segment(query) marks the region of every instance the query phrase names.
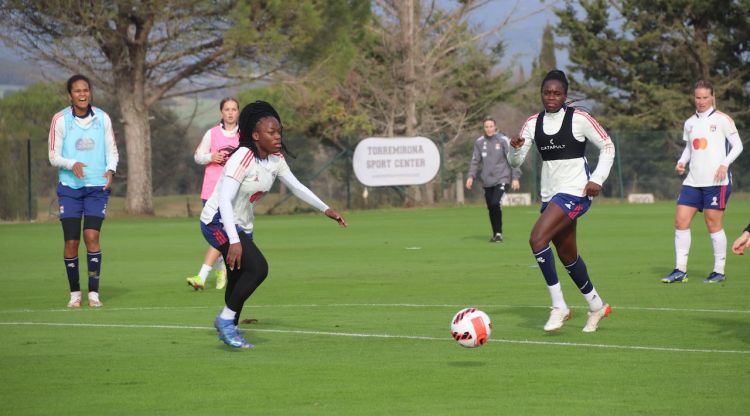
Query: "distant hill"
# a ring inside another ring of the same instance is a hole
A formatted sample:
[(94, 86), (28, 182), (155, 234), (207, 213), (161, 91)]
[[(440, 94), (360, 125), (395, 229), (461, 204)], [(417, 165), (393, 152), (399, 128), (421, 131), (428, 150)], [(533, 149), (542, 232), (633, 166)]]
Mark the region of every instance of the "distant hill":
[(30, 65), (25, 62), (2, 56), (0, 56), (0, 84), (5, 85), (9, 85), (24, 86), (36, 82), (41, 78), (36, 68), (30, 68)]

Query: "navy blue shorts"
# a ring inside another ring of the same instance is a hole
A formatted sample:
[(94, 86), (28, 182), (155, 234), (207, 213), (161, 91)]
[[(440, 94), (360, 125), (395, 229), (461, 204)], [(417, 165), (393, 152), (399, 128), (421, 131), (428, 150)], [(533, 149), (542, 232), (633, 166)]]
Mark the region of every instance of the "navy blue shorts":
[[(219, 222), (213, 222), (206, 224), (200, 221), (200, 225), (202, 233), (207, 242), (214, 248), (218, 250), (221, 246), (228, 243), (229, 241), (228, 235), (224, 229), (223, 224)], [(235, 225), (238, 234), (243, 232), (251, 241), (253, 238), (253, 233), (245, 233), (239, 226)]]
[(58, 183), (57, 190), (60, 218), (79, 218), (86, 216), (105, 218), (107, 204), (110, 193), (110, 189), (104, 190), (102, 186), (93, 186), (76, 189)]
[(565, 213), (569, 217), (574, 220), (586, 213), (592, 204), (592, 198), (587, 196), (581, 197), (563, 193), (559, 193), (554, 195), (550, 201), (542, 203), (540, 213), (545, 210), (549, 203), (554, 203), (559, 206)]
[(727, 185), (703, 187), (695, 187), (683, 185), (679, 194), (677, 204), (684, 205), (696, 208), (701, 212), (705, 209), (725, 210), (731, 193), (731, 184)]

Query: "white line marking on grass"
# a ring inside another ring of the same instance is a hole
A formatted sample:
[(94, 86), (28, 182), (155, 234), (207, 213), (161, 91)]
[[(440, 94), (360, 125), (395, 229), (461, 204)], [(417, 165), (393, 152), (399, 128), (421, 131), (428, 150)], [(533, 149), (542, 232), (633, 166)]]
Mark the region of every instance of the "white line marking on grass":
[[(491, 339), (487, 342), (497, 343), (573, 347), (651, 351), (678, 352), (712, 353), (738, 354), (750, 354), (750, 350), (731, 350), (663, 347), (628, 345), (584, 343), (502, 339)], [(447, 337), (413, 336), (386, 334), (373, 334), (304, 330), (261, 329), (253, 328), (252, 332), (326, 336), (368, 338), (393, 339), (436, 341), (453, 341)], [(29, 322), (0, 322), (0, 325), (35, 326), (84, 327), (113, 328), (144, 329), (179, 329), (202, 330), (216, 330), (212, 327), (200, 326), (168, 325), (118, 324), (63, 323)]]
[[(549, 309), (549, 305), (519, 305), (497, 304), (436, 304), (384, 303), (380, 304), (374, 303), (337, 303), (335, 304), (280, 304), (258, 305), (245, 305), (244, 308), (308, 308), (351, 307), (391, 307), (414, 308), (463, 308), (467, 307), (488, 308), (530, 308)], [(666, 308), (612, 305), (614, 310), (650, 311), (665, 312), (712, 313), (750, 314), (750, 310), (730, 309), (673, 308)], [(220, 309), (220, 306), (180, 306), (108, 307), (97, 311), (134, 311), (167, 310), (216, 309)], [(5, 313), (18, 313), (55, 312), (80, 313), (81, 310), (75, 310), (67, 308), (56, 308), (54, 309), (30, 309), (0, 310), (0, 314)], [(587, 309), (587, 306), (568, 306), (572, 309)]]

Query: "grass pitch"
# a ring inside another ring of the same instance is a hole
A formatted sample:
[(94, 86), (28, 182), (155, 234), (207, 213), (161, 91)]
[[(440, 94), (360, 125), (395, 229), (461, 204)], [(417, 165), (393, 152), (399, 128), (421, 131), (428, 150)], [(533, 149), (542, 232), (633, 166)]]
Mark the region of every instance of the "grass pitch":
[[(62, 259), (62, 233), (58, 223), (0, 225), (0, 250), (3, 261), (3, 301), (0, 307), (0, 415), (106, 414), (203, 415), (211, 414), (306, 415), (454, 414), (659, 415), (748, 414), (750, 379), (750, 257), (729, 255), (725, 284), (702, 284), (713, 263), (709, 238), (701, 217), (694, 220), (688, 284), (663, 285), (658, 280), (673, 268), (673, 204), (635, 205), (596, 203), (578, 224), (579, 249), (599, 292), (614, 309), (595, 334), (583, 334), (586, 304), (558, 261), (558, 271), (573, 317), (559, 333), (547, 334), (541, 329), (548, 315), (549, 297), (527, 243), (529, 231), (538, 214), (537, 206), (504, 208), (505, 243), (490, 245), (486, 208), (479, 206), (346, 213), (351, 228), (342, 229), (322, 215), (262, 216), (257, 220), (256, 241), (270, 263), (270, 276), (248, 303), (241, 317), (260, 321), (243, 327), (255, 350), (233, 351), (218, 341), (211, 322), (223, 304), (223, 292), (213, 289), (213, 275), (205, 292), (192, 292), (183, 279), (198, 270), (206, 247), (195, 219), (109, 219), (103, 228), (102, 310), (66, 310), (67, 286)], [(493, 334), (487, 346), (464, 350), (449, 336), (449, 320), (464, 306), (478, 306), (493, 318)], [(730, 244), (749, 220), (750, 201), (732, 200), (724, 222)]]

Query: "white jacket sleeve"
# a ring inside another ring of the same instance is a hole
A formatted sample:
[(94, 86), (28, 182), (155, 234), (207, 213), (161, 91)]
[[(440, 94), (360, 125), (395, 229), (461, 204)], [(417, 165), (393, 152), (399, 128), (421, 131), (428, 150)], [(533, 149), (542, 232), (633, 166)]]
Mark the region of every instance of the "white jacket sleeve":
[(105, 137), (106, 166), (106, 169), (116, 173), (117, 167), (119, 160), (119, 153), (117, 147), (114, 133), (110, 117), (105, 113), (104, 121)]
[[(508, 156), (511, 167), (515, 169), (520, 167), (523, 163), (527, 154), (534, 142), (534, 132), (536, 116), (530, 117), (522, 127), (519, 136), (525, 140), (523, 145), (517, 149), (510, 146), (510, 150)], [(535, 123), (531, 123), (532, 119)]]
[(615, 158), (615, 148), (613, 142), (606, 132), (593, 117), (587, 115), (577, 119), (581, 121), (581, 131), (588, 140), (600, 150), (599, 157), (596, 168), (590, 177), (590, 181), (602, 185), (608, 177)]
[(330, 207), (321, 200), (308, 188), (300, 182), (298, 180), (287, 166), (285, 169), (281, 169), (278, 174), (279, 179), (291, 190), (294, 195), (303, 201), (323, 212), (324, 212)]
[(229, 239), (230, 244), (238, 243), (240, 241), (235, 224), (233, 208), (233, 201), (239, 190), (240, 184), (237, 180), (229, 176), (225, 176), (223, 179), (222, 185), (219, 197), (219, 206), (218, 206), (223, 225)]
[(211, 160), (211, 130), (208, 130), (204, 135), (200, 143), (196, 149), (194, 155), (194, 159), (197, 164), (204, 165), (208, 164)]
[(62, 153), (64, 139), (65, 125), (65, 120), (62, 112), (58, 112), (52, 119), (48, 141), (49, 145), (49, 155), (48, 155), (50, 163), (53, 167), (71, 170), (76, 162), (76, 160), (63, 158)]
[(721, 165), (729, 167), (732, 162), (736, 160), (743, 150), (743, 145), (738, 132), (735, 131), (727, 136), (727, 139), (731, 145), (731, 149), (724, 160)]

